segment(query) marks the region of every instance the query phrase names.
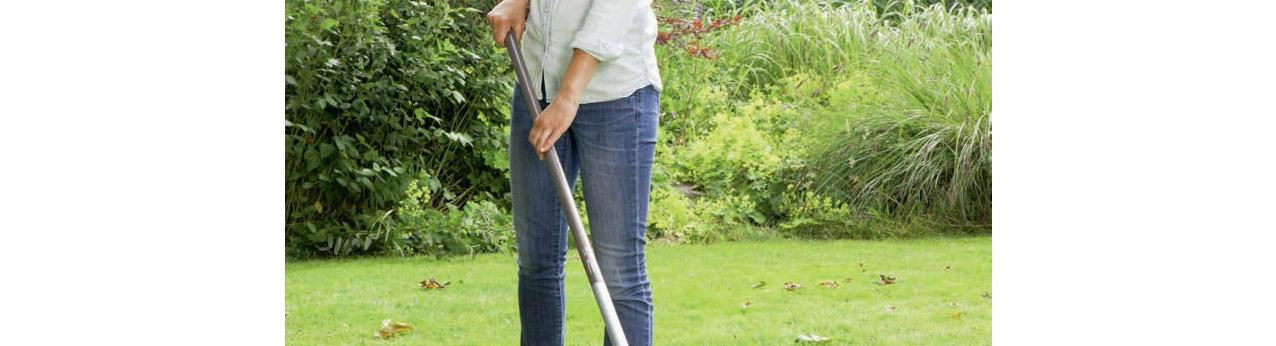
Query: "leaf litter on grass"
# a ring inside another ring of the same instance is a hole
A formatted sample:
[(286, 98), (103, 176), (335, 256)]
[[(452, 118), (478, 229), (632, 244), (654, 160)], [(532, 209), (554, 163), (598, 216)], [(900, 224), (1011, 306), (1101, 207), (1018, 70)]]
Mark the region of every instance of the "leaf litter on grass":
[(450, 281), (445, 281), (441, 283), (434, 278), (432, 277), (427, 279), (420, 282), (419, 283), (418, 287), (425, 290), (439, 289), (448, 287), (450, 285)]
[(797, 336), (796, 342), (801, 343), (824, 343), (828, 342), (832, 339), (827, 337), (822, 336), (812, 333), (808, 333), (806, 334), (802, 334)]
[(414, 328), (409, 325), (401, 322), (394, 322), (390, 319), (382, 320), (382, 326), (374, 335), (380, 339), (388, 339), (411, 330)]

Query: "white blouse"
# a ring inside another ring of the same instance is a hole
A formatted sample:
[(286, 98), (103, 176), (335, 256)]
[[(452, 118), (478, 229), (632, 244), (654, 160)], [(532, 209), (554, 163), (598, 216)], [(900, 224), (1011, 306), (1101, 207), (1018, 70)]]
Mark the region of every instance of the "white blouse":
[(553, 102), (575, 47), (599, 60), (592, 78), (580, 95), (580, 104), (608, 101), (624, 97), (649, 84), (661, 91), (662, 86), (653, 45), (657, 35), (657, 22), (651, 6), (651, 0), (530, 0), (529, 16), (521, 43), (534, 91), (540, 99)]

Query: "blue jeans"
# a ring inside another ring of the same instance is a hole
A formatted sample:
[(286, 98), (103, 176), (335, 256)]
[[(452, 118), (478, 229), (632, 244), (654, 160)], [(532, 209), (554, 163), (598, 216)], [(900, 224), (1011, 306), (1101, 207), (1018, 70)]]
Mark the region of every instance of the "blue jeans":
[[(574, 187), (577, 173), (581, 175), (594, 251), (629, 344), (635, 346), (652, 345), (653, 307), (650, 285), (646, 271), (644, 247), (651, 173), (658, 126), (659, 94), (653, 87), (647, 86), (622, 99), (580, 105), (572, 124), (555, 145), (569, 183)], [(532, 120), (522, 95), (516, 90), (512, 105), (509, 157), (513, 215), (517, 239), (519, 275), (518, 289), (522, 345), (563, 345), (564, 339), (565, 299), (564, 270), (567, 248), (568, 227), (549, 173), (527, 140)], [(608, 336), (604, 335), (604, 345), (609, 345)]]

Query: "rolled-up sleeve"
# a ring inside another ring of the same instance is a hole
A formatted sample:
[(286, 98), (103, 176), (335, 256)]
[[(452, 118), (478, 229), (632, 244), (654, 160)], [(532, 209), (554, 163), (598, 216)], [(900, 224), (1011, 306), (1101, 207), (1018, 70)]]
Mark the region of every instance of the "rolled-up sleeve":
[(602, 62), (613, 60), (620, 56), (625, 48), (624, 36), (638, 12), (640, 4), (649, 2), (641, 0), (593, 0), (592, 5), (580, 29), (576, 34), (570, 46), (581, 50)]

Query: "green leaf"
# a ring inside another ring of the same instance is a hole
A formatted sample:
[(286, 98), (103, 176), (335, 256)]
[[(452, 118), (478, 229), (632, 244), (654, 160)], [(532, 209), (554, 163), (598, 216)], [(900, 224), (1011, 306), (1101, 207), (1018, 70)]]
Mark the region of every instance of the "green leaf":
[(337, 149), (332, 145), (327, 143), (323, 143), (319, 145), (319, 158), (326, 158), (332, 155)]
[(467, 135), (462, 133), (452, 132), (444, 132), (445, 136), (449, 138), (449, 139), (453, 141), (458, 142), (463, 145), (468, 146), (472, 143), (471, 138)]
[(420, 108), (416, 108), (414, 111), (415, 116), (419, 118), (426, 118), (431, 119), (437, 122), (441, 123), (443, 120), (431, 114)]
[(320, 26), (322, 30), (328, 30), (334, 27), (340, 23), (337, 20), (329, 18), (321, 22)]
[(311, 171), (319, 167), (321, 161), (321, 157), (320, 152), (311, 147), (306, 150), (303, 156), (305, 160), (306, 166), (306, 171)]

